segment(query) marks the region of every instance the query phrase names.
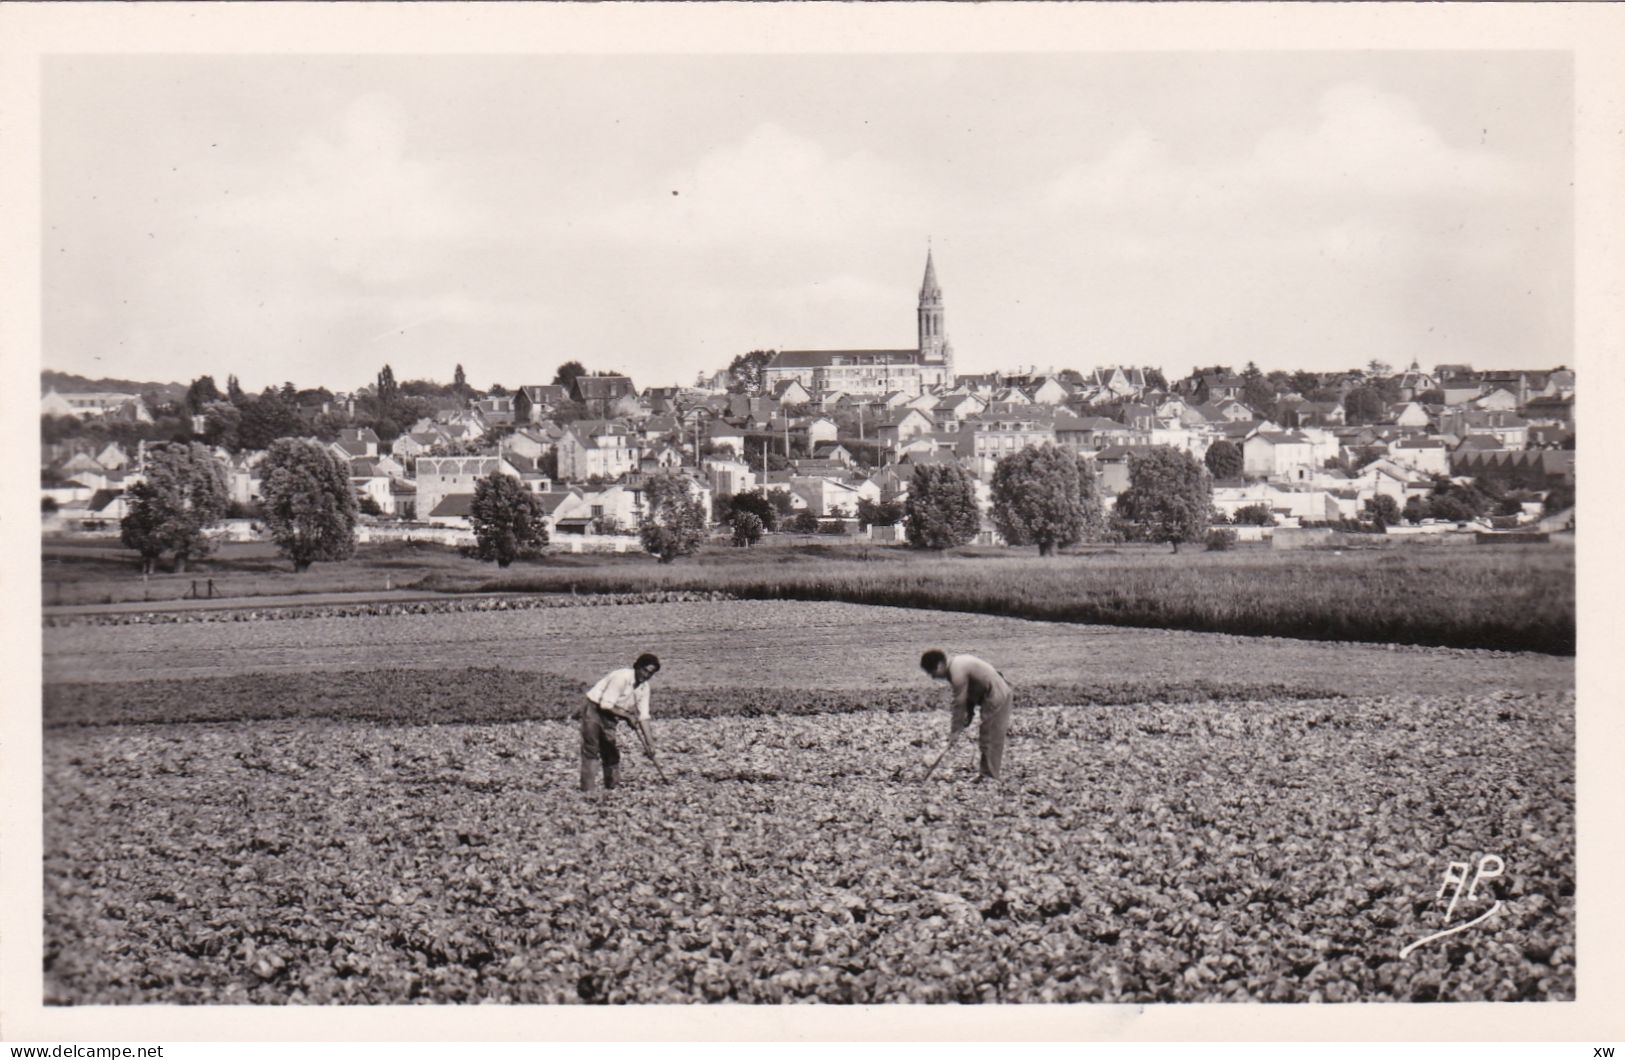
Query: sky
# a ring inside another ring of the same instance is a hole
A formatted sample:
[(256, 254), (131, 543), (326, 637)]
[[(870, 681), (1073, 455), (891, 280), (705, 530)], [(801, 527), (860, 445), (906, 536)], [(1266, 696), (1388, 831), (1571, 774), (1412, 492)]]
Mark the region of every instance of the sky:
[(1328, 371), (1381, 362), (1541, 368), (1574, 363), (1573, 79), (1563, 52), (1417, 52), (992, 54), (988, 55), (432, 56), (50, 56), (43, 67), (43, 368), (159, 382), (235, 374), (249, 390), (285, 382), (347, 391), (370, 382), (387, 362), (397, 378), (448, 381), (459, 363), (474, 386), (544, 384), (565, 360), (631, 375), (638, 386), (683, 384), (753, 348), (911, 348), (926, 248), (934, 253), (959, 371), (1157, 366), (1171, 378), (1210, 364)]

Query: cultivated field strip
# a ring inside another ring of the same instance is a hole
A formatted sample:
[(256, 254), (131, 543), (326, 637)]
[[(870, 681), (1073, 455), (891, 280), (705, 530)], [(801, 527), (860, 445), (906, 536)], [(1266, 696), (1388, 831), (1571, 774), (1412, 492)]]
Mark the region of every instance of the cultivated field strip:
[[(631, 760), (628, 787), (596, 803), (575, 792), (575, 734), (567, 722), (396, 727), (302, 722), (54, 730), (45, 744), (46, 999), (54, 1003), (742, 1002), (1324, 1000), (1560, 1000), (1574, 997), (1573, 695), (1461, 694), (1318, 701), (1035, 708), (1017, 715), (1004, 785), (975, 785), (969, 742), (929, 785), (916, 779), (945, 732), (944, 717), (888, 714), (670, 721), (661, 725), (672, 786)], [(1398, 956), (1442, 924), (1441, 872), (1491, 852), (1508, 868), (1478, 900), (1503, 906), (1481, 929)]]
[(333, 670), (496, 668), (557, 673), (588, 684), (603, 672), (651, 649), (664, 660), (658, 687), (717, 688), (731, 685), (818, 689), (908, 688), (920, 686), (917, 658), (928, 647), (975, 652), (995, 661), (1018, 684), (1044, 682), (1196, 681), (1281, 680), (1323, 689), (1330, 694), (1373, 694), (1489, 688), (1522, 691), (1573, 689), (1573, 657), (1325, 642), (1031, 621), (1006, 617), (836, 603), (731, 601), (463, 614), (320, 618), (244, 623), (51, 628), (44, 630), (44, 681), (83, 683)]

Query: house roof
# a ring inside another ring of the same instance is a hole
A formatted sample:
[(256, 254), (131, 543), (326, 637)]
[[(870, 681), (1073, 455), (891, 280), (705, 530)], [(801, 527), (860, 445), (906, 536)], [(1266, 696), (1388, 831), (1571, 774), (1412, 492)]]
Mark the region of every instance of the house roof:
[(548, 516), (554, 514), (563, 503), (572, 498), (581, 499), (581, 494), (575, 490), (541, 492), (534, 494), (540, 503), (543, 510)]
[(446, 495), (430, 514), (433, 517), (460, 517), (467, 518), (471, 516), (474, 493), (454, 493)]
[(519, 389), (527, 399), (536, 404), (555, 405), (568, 400), (568, 393), (565, 387), (559, 385), (549, 384), (547, 385), (533, 385), (521, 386)]
[(426, 474), (482, 477), (499, 470), (504, 458), (488, 456), (418, 457), (416, 470), (419, 478)]
[(882, 428), (899, 426), (910, 417), (919, 416), (930, 422), (934, 422), (931, 416), (923, 410), (912, 407), (906, 407), (890, 412), (881, 420), (877, 426)]
[(603, 400), (615, 400), (634, 393), (634, 388), (630, 378), (622, 375), (582, 375), (573, 380), (577, 399), (582, 401)]

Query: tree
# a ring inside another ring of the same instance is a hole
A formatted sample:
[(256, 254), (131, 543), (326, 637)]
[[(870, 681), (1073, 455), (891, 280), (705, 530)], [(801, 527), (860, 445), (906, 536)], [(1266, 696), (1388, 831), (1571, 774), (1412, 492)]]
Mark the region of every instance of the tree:
[(1166, 392), (1169, 388), (1166, 378), (1160, 368), (1150, 368), (1142, 370), (1146, 387)]
[(241, 404), (247, 397), (235, 375), (228, 375), (227, 386), (227, 400), (236, 405)]
[(736, 523), (740, 516), (746, 514), (752, 515), (758, 520), (761, 530), (771, 532), (777, 527), (779, 519), (779, 510), (769, 498), (760, 490), (742, 492), (734, 496), (728, 507), (731, 519)]
[(1292, 373), (1289, 386), (1293, 391), (1307, 399), (1314, 400), (1308, 396), (1321, 388), (1321, 379), (1319, 374), (1304, 370), (1297, 370)]
[(1343, 400), (1346, 419), (1350, 425), (1368, 424), (1380, 422), (1386, 414), (1386, 408), (1381, 395), (1373, 386), (1361, 386), (1350, 390)]
[(763, 532), (762, 520), (755, 513), (748, 511), (736, 512), (733, 521), (732, 543), (736, 547), (751, 547), (761, 539)]
[(974, 539), (980, 528), (980, 512), (976, 502), (973, 480), (958, 464), (922, 464), (915, 467), (905, 507), (907, 523), (905, 534), (908, 542), (914, 548), (942, 550), (963, 545)]
[(991, 482), (993, 520), (1003, 536), (1012, 545), (1037, 544), (1040, 556), (1052, 555), (1056, 546), (1080, 540), (1083, 532), (1084, 514), (1079, 492), (1077, 458), (1069, 451), (1047, 443), (1039, 446), (1030, 445), (998, 461)]
[(900, 501), (871, 501), (867, 499), (860, 499), (857, 504), (856, 514), (862, 526), (894, 526), (903, 519), (904, 507)]
[(376, 397), (380, 413), (387, 414), (393, 404), (399, 396), (399, 390), (391, 367), (386, 363), (377, 375), (376, 387), (377, 391)]
[(455, 367), (452, 388), (456, 396), (466, 396), (469, 390), (464, 369), (459, 362)]
[(240, 447), (239, 434), (243, 411), (235, 405), (223, 402), (217, 402), (208, 407), (204, 414), (204, 424), (203, 437), (206, 443), (212, 446), (219, 446), (236, 452)]
[(565, 390), (567, 397), (573, 397), (575, 392), (574, 385), (577, 378), (588, 374), (587, 370), (579, 361), (571, 360), (559, 365), (552, 381), (553, 385), (561, 386)]
[(224, 516), (229, 500), (224, 469), (205, 445), (194, 443), (164, 443), (148, 448), (143, 480), (130, 488), (131, 507), (120, 528), (123, 543), (141, 553), (144, 573), (150, 573), (162, 552), (174, 552), (177, 570), (185, 571), (188, 561), (208, 555), (211, 545), (203, 530), (218, 524)]
[(1368, 499), (1365, 505), (1365, 509), (1370, 520), (1379, 528), (1395, 525), (1401, 521), (1401, 509), (1394, 497), (1384, 494), (1380, 494)]
[(1210, 480), (1205, 468), (1187, 452), (1167, 446), (1157, 446), (1129, 457), (1130, 487), (1118, 496), (1116, 511), (1118, 518), (1132, 526), (1144, 540), (1170, 543), (1177, 554), (1180, 543), (1201, 540), (1207, 529), (1212, 508)]
[(753, 350), (747, 353), (738, 355), (730, 362), (727, 370), (729, 378), (727, 389), (732, 393), (757, 394), (764, 389), (763, 369), (776, 355), (776, 351), (768, 350)]
[(788, 525), (789, 530), (795, 533), (809, 534), (817, 532), (819, 526), (817, 516), (810, 510), (804, 509), (799, 511), (789, 520)]
[(1093, 461), (1080, 453), (1074, 456), (1078, 485), (1080, 509), (1082, 514), (1081, 532), (1078, 541), (1091, 541), (1103, 539), (1106, 531), (1106, 519), (1096, 470)]
[(246, 400), (240, 407), (240, 416), (237, 431), (237, 443), (240, 448), (250, 450), (267, 449), (276, 439), (297, 436), (305, 431), (305, 423), (275, 388), (267, 388), (259, 397)]
[(1240, 447), (1229, 441), (1221, 439), (1209, 446), (1204, 456), (1204, 463), (1213, 478), (1219, 480), (1241, 479), (1244, 473), (1244, 455)]
[(1249, 364), (1254, 373), (1246, 378), (1241, 399), (1243, 404), (1254, 411), (1260, 418), (1273, 421), (1277, 418), (1279, 396), (1272, 385), (1260, 374), (1255, 367)]
[(480, 560), (495, 561), (500, 568), (507, 568), (515, 558), (533, 558), (539, 556), (549, 539), (545, 524), (545, 513), (539, 499), (518, 479), (497, 470), (476, 482), (470, 517), (476, 540), (475, 554)]
[(192, 381), (186, 395), (186, 404), (190, 412), (195, 415), (201, 413), (207, 404), (223, 399), (211, 375), (203, 375)]
[(272, 442), (260, 467), (263, 478), (262, 507), (267, 528), (280, 551), (292, 560), (296, 574), (304, 572), (314, 561), (340, 561), (353, 555), (357, 504), (346, 464), (319, 443), (287, 438)]
[(1542, 505), (1543, 514), (1550, 515), (1574, 507), (1576, 502), (1576, 494), (1573, 486), (1560, 484), (1551, 487), (1547, 492)]
[(665, 564), (697, 550), (706, 529), (703, 504), (693, 495), (689, 479), (668, 473), (649, 477), (644, 484), (644, 510), (639, 535), (644, 549)]

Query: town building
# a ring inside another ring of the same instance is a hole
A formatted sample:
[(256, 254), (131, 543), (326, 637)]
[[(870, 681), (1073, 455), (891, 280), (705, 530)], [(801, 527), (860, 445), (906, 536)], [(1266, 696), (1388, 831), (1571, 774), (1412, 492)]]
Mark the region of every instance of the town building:
[(914, 397), (934, 388), (954, 385), (953, 352), (946, 330), (943, 294), (936, 275), (932, 256), (929, 250), (916, 312), (917, 346), (913, 349), (784, 350), (776, 354), (762, 369), (763, 388), (772, 394), (794, 380), (813, 397), (838, 390), (850, 395), (883, 395), (897, 390)]

